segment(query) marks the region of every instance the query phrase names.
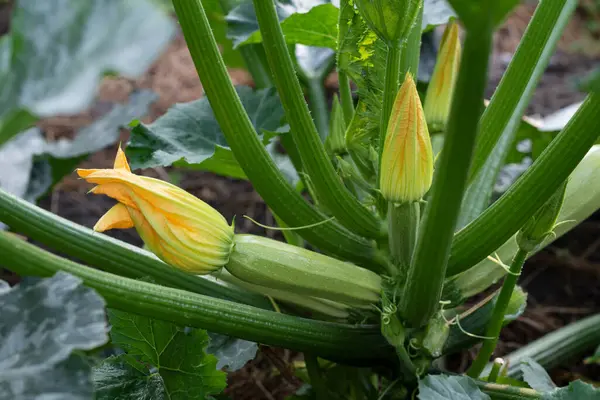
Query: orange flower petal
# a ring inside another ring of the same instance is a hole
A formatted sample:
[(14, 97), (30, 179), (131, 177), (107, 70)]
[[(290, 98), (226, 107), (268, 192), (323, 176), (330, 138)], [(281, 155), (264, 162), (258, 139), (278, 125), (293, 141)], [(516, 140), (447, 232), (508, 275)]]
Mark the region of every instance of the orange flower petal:
[(93, 229), (97, 232), (103, 232), (107, 230), (114, 229), (128, 229), (134, 227), (134, 223), (130, 216), (126, 206), (120, 203), (114, 206), (101, 217), (95, 225)]

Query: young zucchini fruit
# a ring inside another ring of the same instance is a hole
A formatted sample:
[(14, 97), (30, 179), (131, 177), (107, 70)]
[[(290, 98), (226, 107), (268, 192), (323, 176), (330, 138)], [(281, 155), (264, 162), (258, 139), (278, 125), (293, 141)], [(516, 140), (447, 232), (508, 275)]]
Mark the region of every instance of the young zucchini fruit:
[(357, 307), (366, 306), (377, 303), (380, 297), (381, 287), (381, 278), (377, 274), (349, 263), (343, 262), (324, 255), (284, 243), (262, 237), (251, 235), (235, 235), (233, 250), (230, 255), (229, 262), (225, 265), (225, 269), (237, 278), (248, 283), (272, 289), (288, 291), (298, 294), (326, 299)]
[(302, 295), (297, 294), (293, 292), (285, 290), (274, 289), (249, 283), (232, 276), (227, 270), (223, 269), (211, 275), (217, 282), (220, 280), (227, 283), (231, 286), (242, 288), (255, 293), (270, 297), (285, 304), (303, 309), (310, 312), (316, 318), (330, 320), (347, 320), (351, 314), (352, 307), (348, 305), (325, 299)]

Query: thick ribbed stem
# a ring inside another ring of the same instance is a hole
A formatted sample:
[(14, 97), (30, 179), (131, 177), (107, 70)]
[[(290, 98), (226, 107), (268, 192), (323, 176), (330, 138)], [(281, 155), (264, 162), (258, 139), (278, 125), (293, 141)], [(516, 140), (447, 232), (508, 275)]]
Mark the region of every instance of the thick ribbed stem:
[[(230, 80), (200, 0), (172, 0), (191, 55), (203, 85), (203, 88), (222, 131), (237, 160), (257, 191), (273, 211), (291, 227), (307, 226), (324, 220), (328, 218), (306, 202), (304, 198), (289, 185), (265, 149), (252, 125)], [(359, 237), (333, 221), (313, 228), (298, 231), (306, 240), (322, 250), (335, 254), (340, 257), (357, 262), (363, 265), (373, 265), (374, 248), (370, 242)]]
[[(110, 307), (186, 326), (208, 329), (214, 332), (270, 345), (310, 352), (323, 356), (345, 359), (373, 359), (384, 356), (390, 350), (380, 334), (378, 326), (350, 325), (311, 320), (259, 309), (244, 305), (132, 279), (121, 277), (84, 266), (51, 254), (8, 233), (0, 232), (0, 252), (4, 266), (22, 275), (52, 276), (58, 271), (65, 271), (82, 279), (86, 285), (95, 289), (102, 295)], [(353, 352), (349, 353), (347, 348), (353, 348)]]
[(345, 187), (339, 178), (320, 138), (306, 103), (280, 25), (273, 0), (254, 0), (254, 7), (259, 24), (265, 50), (278, 92), (285, 111), (294, 141), (302, 158), (304, 170), (309, 176), (318, 198), (325, 208), (335, 216), (337, 221), (359, 235), (374, 238), (380, 238), (385, 236), (385, 226), (374, 214), (360, 203)]

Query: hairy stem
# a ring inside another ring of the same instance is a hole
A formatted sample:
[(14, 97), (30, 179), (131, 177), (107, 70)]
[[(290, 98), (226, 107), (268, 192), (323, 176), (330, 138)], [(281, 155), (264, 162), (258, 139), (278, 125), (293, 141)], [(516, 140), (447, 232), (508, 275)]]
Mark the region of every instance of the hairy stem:
[(478, 29), (467, 31), (465, 39), (460, 71), (458, 76), (446, 133), (446, 137), (434, 177), (432, 188), (420, 227), (418, 239), (412, 260), (404, 293), (402, 297), (400, 312), (411, 325), (416, 327), (424, 325), (438, 309), (451, 244), (463, 194), (466, 185), (470, 161), (478, 129), (479, 113), (482, 107), (492, 35), (490, 24), (482, 23)]
[[(307, 203), (304, 198), (289, 185), (263, 146), (230, 80), (200, 0), (172, 0), (191, 55), (216, 118), (237, 160), (257, 191), (273, 211), (289, 226), (296, 227), (313, 224), (326, 220), (326, 216)], [(372, 243), (354, 234), (333, 221), (313, 228), (298, 231), (306, 240), (322, 250), (366, 266), (378, 265), (373, 259), (375, 252)]]
[(345, 188), (327, 154), (308, 109), (279, 22), (273, 0), (254, 0), (254, 5), (266, 53), (276, 86), (282, 102), (294, 141), (302, 158), (305, 172), (309, 175), (318, 198), (329, 212), (333, 214), (340, 223), (360, 235), (373, 238), (379, 238), (385, 236), (385, 227), (375, 214), (365, 207)]
[(500, 332), (504, 321), (505, 312), (521, 272), (522, 267), (527, 257), (527, 251), (519, 250), (515, 256), (510, 267), (509, 273), (505, 279), (501, 290), (493, 310), (491, 319), (487, 327), (484, 341), (482, 347), (467, 373), (471, 377), (476, 378), (480, 375), (495, 350)]
[[(81, 278), (87, 286), (94, 288), (103, 296), (109, 307), (172, 322), (180, 325), (200, 328), (227, 335), (265, 344), (310, 352), (323, 356), (345, 359), (374, 359), (382, 356), (389, 350), (377, 326), (350, 325), (311, 320), (278, 313), (154, 284), (122, 277), (93, 269), (62, 258), (47, 252), (8, 233), (0, 232), (0, 252), (3, 256), (3, 264), (15, 272), (24, 275), (52, 276), (58, 271), (65, 271)], [(347, 348), (354, 348), (352, 354), (348, 353)]]

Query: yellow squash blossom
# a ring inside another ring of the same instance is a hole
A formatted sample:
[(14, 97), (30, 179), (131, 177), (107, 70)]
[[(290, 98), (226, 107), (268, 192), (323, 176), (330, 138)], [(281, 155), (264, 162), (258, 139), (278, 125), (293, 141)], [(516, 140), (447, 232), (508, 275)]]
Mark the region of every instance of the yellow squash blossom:
[(380, 188), (383, 197), (390, 202), (399, 203), (413, 202), (421, 199), (431, 186), (433, 173), (433, 160), (431, 143), (422, 107), (412, 74), (407, 73), (405, 80), (396, 97), (389, 120), (381, 161)]
[(459, 38), (459, 28), (457, 22), (452, 22), (447, 26), (442, 39), (438, 56), (434, 71), (427, 90), (425, 99), (424, 110), (429, 129), (432, 134), (445, 131), (447, 122), (450, 112), (451, 102), (458, 74), (461, 54), (461, 46)]
[(94, 231), (101, 232), (111, 229), (125, 229), (134, 227), (150, 250), (166, 263), (195, 274), (209, 273), (225, 265), (228, 261), (233, 245), (233, 229), (220, 213), (204, 202), (176, 186), (157, 179), (135, 175), (131, 171), (123, 151), (119, 148), (113, 169), (77, 169), (77, 174), (88, 182), (97, 185), (90, 192), (96, 194), (104, 194), (120, 202), (103, 215), (94, 227)]

